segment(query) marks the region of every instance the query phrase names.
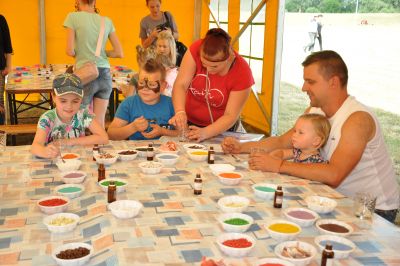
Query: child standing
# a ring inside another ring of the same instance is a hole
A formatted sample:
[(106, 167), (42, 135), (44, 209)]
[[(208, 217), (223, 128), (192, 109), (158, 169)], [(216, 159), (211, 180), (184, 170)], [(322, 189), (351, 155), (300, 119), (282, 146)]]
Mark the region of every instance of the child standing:
[[(60, 153), (59, 149), (55, 143), (56, 140), (61, 141), (62, 138), (62, 144), (67, 146), (78, 145), (105, 144), (109, 142), (107, 134), (100, 124), (94, 119), (94, 115), (90, 114), (87, 109), (79, 109), (83, 98), (83, 88), (80, 78), (73, 74), (66, 73), (56, 76), (53, 82), (53, 88), (54, 90), (52, 94), (56, 107), (44, 113), (39, 120), (37, 130), (31, 148), (31, 153), (37, 156), (45, 158), (56, 158)], [(85, 136), (85, 129), (90, 129), (92, 135)]]
[(165, 68), (154, 59), (149, 59), (139, 71), (138, 90), (138, 94), (127, 98), (119, 105), (115, 116), (109, 127), (108, 132), (110, 138), (116, 140), (123, 140), (128, 138), (131, 140), (157, 139), (161, 136), (177, 136), (179, 131), (169, 129), (168, 121), (174, 114), (174, 110), (171, 98), (161, 94), (165, 88)]
[(324, 146), (328, 139), (331, 127), (327, 118), (321, 115), (310, 113), (301, 115), (297, 120), (292, 135), (292, 141), (293, 149), (281, 149), (272, 151), (270, 155), (286, 160), (293, 159), (294, 162), (307, 163), (326, 163), (320, 152), (320, 148)]

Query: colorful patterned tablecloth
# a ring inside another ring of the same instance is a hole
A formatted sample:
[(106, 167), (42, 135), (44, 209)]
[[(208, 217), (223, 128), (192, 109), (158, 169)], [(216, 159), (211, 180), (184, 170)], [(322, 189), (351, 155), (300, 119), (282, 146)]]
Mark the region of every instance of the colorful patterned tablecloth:
[[(193, 162), (181, 150), (179, 162), (175, 166), (163, 168), (162, 173), (155, 175), (143, 175), (137, 165), (146, 158), (137, 158), (132, 161), (119, 161), (106, 168), (106, 176), (124, 179), (128, 182), (127, 191), (117, 195), (117, 199), (130, 199), (139, 200), (145, 207), (137, 217), (123, 220), (115, 218), (107, 209), (107, 196), (97, 184), (97, 165), (92, 159), (92, 147), (82, 148), (74, 147), (69, 150), (80, 154), (83, 163), (80, 169), (88, 174), (84, 182), (85, 191), (80, 197), (73, 199), (67, 211), (79, 215), (81, 219), (76, 229), (72, 232), (64, 234), (51, 234), (42, 222), (45, 216), (36, 205), (39, 199), (55, 194), (55, 187), (63, 183), (54, 161), (35, 158), (29, 153), (30, 146), (7, 147), (7, 151), (0, 157), (0, 265), (12, 264), (27, 265), (56, 265), (51, 255), (53, 249), (67, 242), (87, 242), (94, 246), (95, 254), (90, 261), (90, 265), (198, 265), (203, 256), (218, 260), (223, 259), (228, 265), (254, 265), (258, 258), (275, 257), (274, 248), (278, 243), (268, 235), (264, 225), (272, 218), (283, 218), (283, 209), (290, 206), (306, 206), (304, 200), (307, 195), (319, 195), (334, 198), (338, 201), (338, 207), (331, 213), (321, 216), (321, 218), (332, 218), (345, 221), (354, 228), (354, 233), (348, 238), (355, 243), (356, 249), (349, 258), (335, 261), (335, 265), (400, 265), (400, 255), (398, 251), (400, 244), (399, 229), (376, 216), (372, 228), (368, 230), (359, 228), (353, 215), (352, 200), (344, 197), (325, 185), (318, 183), (281, 175), (247, 170), (247, 155), (241, 155), (236, 158), (220, 153), (220, 147), (213, 145), (217, 149), (215, 163), (229, 163), (246, 176), (238, 186), (223, 186), (212, 173), (206, 162)], [(250, 199), (250, 207), (244, 212), (254, 218), (254, 223), (246, 233), (254, 237), (257, 242), (249, 256), (241, 259), (229, 258), (220, 251), (215, 241), (217, 236), (224, 232), (216, 219), (221, 213), (217, 205), (218, 199), (229, 195), (241, 195)], [(254, 183), (266, 182), (283, 184), (284, 190), (284, 201), (282, 209), (273, 209), (271, 200), (265, 201), (255, 197), (251, 187)], [(304, 228), (297, 239), (314, 244), (314, 237), (319, 234), (315, 226)], [(104, 147), (105, 150), (132, 148), (143, 145), (143, 142), (118, 141)], [(203, 195), (193, 195), (193, 181), (196, 173), (201, 173), (203, 178)], [(310, 265), (319, 265), (320, 261), (319, 253)]]

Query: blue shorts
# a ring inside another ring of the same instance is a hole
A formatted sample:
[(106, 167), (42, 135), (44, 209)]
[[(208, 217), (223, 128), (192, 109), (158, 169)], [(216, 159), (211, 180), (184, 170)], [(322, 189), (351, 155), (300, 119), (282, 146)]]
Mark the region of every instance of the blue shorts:
[(99, 77), (95, 80), (91, 82), (84, 86), (84, 96), (82, 104), (84, 106), (88, 106), (91, 102), (93, 98), (98, 98), (106, 100), (108, 100), (112, 91), (112, 80), (109, 68), (98, 68), (99, 73)]

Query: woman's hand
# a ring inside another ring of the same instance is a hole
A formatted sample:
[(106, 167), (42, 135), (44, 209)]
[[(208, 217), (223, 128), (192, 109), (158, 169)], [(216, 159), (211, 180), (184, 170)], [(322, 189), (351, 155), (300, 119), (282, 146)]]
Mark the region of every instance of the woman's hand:
[(152, 31), (149, 37), (151, 37), (154, 41), (154, 39), (158, 38), (158, 34), (162, 31), (158, 28), (156, 26)]
[(187, 126), (187, 116), (185, 111), (178, 111), (169, 121), (168, 123), (175, 126), (178, 130), (181, 130), (186, 128)]
[(236, 139), (232, 137), (227, 137), (222, 141), (221, 146), (222, 148), (224, 153), (228, 153), (232, 154), (236, 153), (241, 153), (241, 146), (240, 142)]
[(141, 132), (145, 131), (148, 127), (148, 121), (142, 116), (137, 118), (132, 122), (137, 131)]
[(146, 133), (147, 132), (141, 132), (141, 133), (144, 137), (148, 139), (152, 139), (163, 135), (163, 128), (162, 128), (157, 124), (150, 124), (150, 126), (152, 129), (151, 131)]
[(189, 126), (189, 130), (186, 135), (187, 138), (191, 140), (193, 140), (199, 142), (204, 140), (208, 138), (207, 135), (207, 128), (202, 128), (195, 126), (191, 125), (193, 126)]

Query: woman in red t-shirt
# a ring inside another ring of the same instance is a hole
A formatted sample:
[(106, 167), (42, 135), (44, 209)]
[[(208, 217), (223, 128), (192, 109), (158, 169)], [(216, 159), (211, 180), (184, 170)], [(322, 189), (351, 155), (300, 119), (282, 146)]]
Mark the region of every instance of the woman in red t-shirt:
[(170, 123), (176, 126), (180, 129), (186, 128), (187, 122), (189, 125), (189, 130), (185, 136), (192, 140), (201, 141), (215, 136), (232, 128), (239, 118), (242, 109), (249, 96), (250, 90), (254, 82), (251, 70), (247, 63), (230, 45), (231, 38), (223, 29), (210, 29), (207, 33), (204, 39), (199, 40), (192, 44), (189, 50), (184, 57), (176, 80), (173, 87), (172, 96), (175, 112), (175, 116), (170, 119)]

